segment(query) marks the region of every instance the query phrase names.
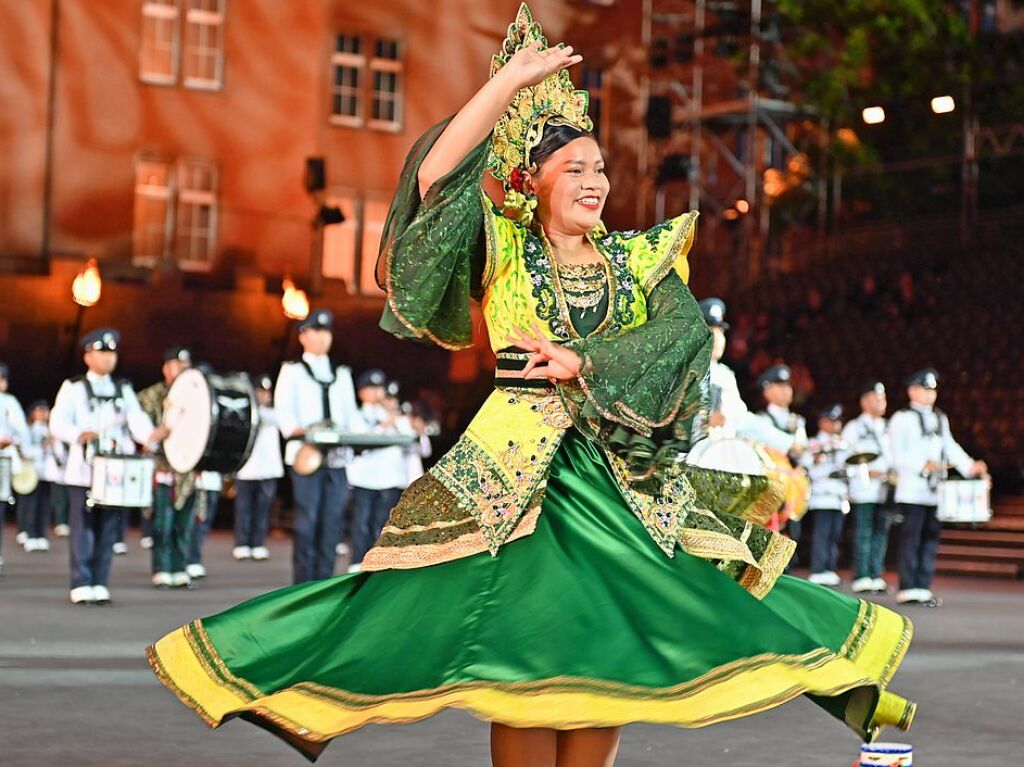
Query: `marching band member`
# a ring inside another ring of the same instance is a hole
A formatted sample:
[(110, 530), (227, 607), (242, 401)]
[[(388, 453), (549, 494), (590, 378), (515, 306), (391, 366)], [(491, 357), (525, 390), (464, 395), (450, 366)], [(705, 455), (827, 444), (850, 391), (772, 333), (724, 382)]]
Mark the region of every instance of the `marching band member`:
[(811, 493), (808, 516), (812, 521), (809, 581), (824, 586), (839, 586), (842, 582), (837, 572), (838, 564), (838, 545), (849, 504), (845, 462), (847, 454), (841, 447), (838, 437), (842, 429), (842, 404), (832, 404), (820, 413), (818, 421), (819, 430), (815, 438), (817, 449), (812, 452), (805, 452), (801, 459), (808, 472), (811, 484)]
[(41, 551), (49, 551), (50, 545), (47, 535), (50, 518), (50, 491), (56, 468), (53, 456), (53, 440), (49, 431), (49, 403), (43, 400), (31, 403), (29, 410), (29, 443), (22, 451), (24, 458), (31, 461), (38, 477), (37, 485), (31, 493), (19, 497), (19, 504), (25, 520), (25, 527), (28, 537), (23, 544), (26, 552)]
[(952, 436), (948, 418), (935, 404), (938, 394), (939, 375), (932, 367), (915, 372), (905, 380), (910, 406), (892, 415), (889, 427), (893, 464), (898, 473), (895, 500), (904, 519), (901, 529), (898, 602), (915, 603), (934, 607), (940, 604), (930, 589), (934, 573), (942, 525), (937, 518), (938, 486), (951, 466), (966, 477), (981, 477), (989, 472), (984, 462), (970, 457)]
[[(278, 377), (274, 397), (280, 431), (288, 442), (285, 449), (285, 464), (292, 468), (307, 428), (323, 422), (344, 431), (361, 431), (362, 427), (356, 404), (351, 372), (347, 366), (333, 367), (328, 355), (332, 344), (333, 315), (328, 309), (312, 311), (298, 326), (299, 341), (304, 353), (299, 361), (283, 365)], [(296, 508), (293, 553), (293, 577), (295, 583), (331, 577), (334, 571), (336, 548), (344, 533), (344, 514), (348, 497), (346, 466), (351, 462), (351, 449), (338, 448), (328, 452), (324, 465), (311, 475), (303, 476), (290, 467)]]
[(235, 475), (235, 545), (232, 553), (235, 560), (265, 560), (269, 558), (269, 551), (265, 543), (268, 530), (270, 510), (277, 491), (277, 482), (284, 475), (277, 416), (273, 406), (273, 382), (269, 376), (260, 376), (255, 388), (259, 411), (259, 428), (250, 457)]
[(710, 368), (711, 400), (711, 412), (709, 418), (709, 438), (725, 438), (736, 437), (738, 429), (748, 415), (748, 409), (740, 394), (734, 372), (721, 361), (726, 348), (726, 332), (730, 326), (725, 320), (726, 305), (720, 298), (707, 298), (699, 303), (706, 322), (712, 333), (714, 343)]
[[(23, 409), (16, 398), (8, 393), (10, 369), (6, 363), (0, 362), (0, 457), (10, 458), (12, 474), (17, 472), (20, 466), (19, 447), (27, 445), (29, 441), (28, 427)], [(0, 542), (2, 542), (3, 517), (7, 504), (7, 499), (0, 497)], [(20, 523), (22, 515), (18, 514), (19, 524), (18, 543), (22, 545), (28, 536)], [(3, 560), (0, 556), (0, 573), (3, 568)]]
[[(349, 469), (349, 479), (354, 495), (354, 508), (352, 534), (352, 558), (349, 568), (350, 573), (359, 570), (364, 557), (377, 539), (392, 509), (402, 494), (402, 486), (407, 477), (404, 448), (396, 446), (363, 451), (355, 457)], [(386, 376), (381, 370), (374, 369), (363, 373), (356, 380), (357, 395), (361, 404), (360, 413), (367, 428), (374, 433), (386, 434), (413, 433), (412, 427), (400, 411), (397, 400), (389, 395)]]
[(64, 381), (59, 391), (51, 414), (50, 427), (54, 437), (71, 445), (63, 479), (69, 490), (69, 516), (71, 531), (71, 602), (75, 604), (92, 603), (108, 604), (111, 600), (108, 584), (113, 545), (117, 533), (118, 519), (124, 509), (86, 504), (87, 491), (92, 481), (92, 460), (95, 453), (133, 454), (137, 451), (133, 440), (146, 445), (153, 445), (163, 440), (168, 432), (164, 426), (156, 427), (141, 408), (129, 381), (111, 377), (117, 365), (120, 334), (112, 328), (102, 328), (86, 334), (81, 341), (87, 373)]
[[(173, 471), (166, 458), (161, 455), (157, 459), (154, 476), (154, 501), (151, 513), (151, 563), (152, 583), (155, 588), (185, 588), (192, 580), (186, 571), (192, 520), (196, 503), (195, 476), (193, 472), (182, 474)], [(164, 355), (162, 369), (163, 380), (141, 391), (138, 397), (141, 406), (154, 423), (162, 423), (169, 389), (180, 373), (192, 366), (192, 353), (187, 347), (176, 346), (167, 350)]]
[(793, 397), (792, 374), (788, 365), (774, 365), (763, 372), (757, 379), (757, 384), (766, 403), (766, 409), (757, 413), (747, 413), (739, 430), (740, 435), (754, 440), (795, 458), (799, 457), (805, 450), (808, 441), (805, 418), (789, 410)]
[(858, 390), (861, 414), (847, 423), (842, 432), (842, 438), (852, 453), (872, 453), (878, 456), (874, 461), (852, 469), (849, 474), (849, 492), (855, 528), (853, 593), (871, 592), (885, 593), (889, 587), (884, 579), (885, 561), (891, 517), (886, 503), (891, 485), (886, 481), (891, 464), (891, 459), (884, 415), (887, 407), (886, 389), (881, 381), (871, 380)]

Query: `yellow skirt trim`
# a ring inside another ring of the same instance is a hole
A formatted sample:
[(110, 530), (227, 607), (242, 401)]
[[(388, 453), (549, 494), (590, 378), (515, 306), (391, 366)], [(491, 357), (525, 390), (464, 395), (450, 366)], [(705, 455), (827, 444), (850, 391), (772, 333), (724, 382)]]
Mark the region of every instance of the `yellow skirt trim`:
[[(868, 667), (888, 669), (905, 628), (900, 622), (876, 618), (859, 648), (859, 657), (851, 658), (822, 649), (801, 655), (766, 654), (740, 660), (714, 669), (695, 680), (669, 688), (653, 689), (611, 682), (566, 677), (519, 683), (481, 682), (460, 683), (409, 693), (369, 696), (305, 682), (268, 695), (230, 672), (211, 644), (199, 620), (174, 631), (147, 649), (148, 660), (161, 681), (213, 728), (238, 715), (275, 731), (309, 757), (318, 754), (330, 739), (372, 723), (408, 723), (425, 719), (447, 708), (463, 708), (478, 718), (514, 726), (565, 729), (616, 726), (632, 722), (662, 723), (691, 729), (762, 712), (806, 693), (830, 697), (852, 689), (883, 686), (880, 679), (869, 674)], [(885, 691), (871, 713), (872, 691), (855, 692), (848, 707), (846, 723), (869, 740), (885, 725), (908, 728), (913, 717), (914, 705)]]

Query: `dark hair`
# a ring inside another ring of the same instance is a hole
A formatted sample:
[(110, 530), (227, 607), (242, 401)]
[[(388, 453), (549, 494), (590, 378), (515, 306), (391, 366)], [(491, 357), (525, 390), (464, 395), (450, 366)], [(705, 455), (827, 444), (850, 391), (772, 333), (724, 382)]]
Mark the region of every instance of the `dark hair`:
[(594, 138), (594, 133), (582, 130), (574, 126), (561, 124), (554, 125), (548, 124), (544, 129), (541, 139), (530, 153), (530, 162), (539, 170), (540, 166), (555, 152), (575, 140), (581, 138)]

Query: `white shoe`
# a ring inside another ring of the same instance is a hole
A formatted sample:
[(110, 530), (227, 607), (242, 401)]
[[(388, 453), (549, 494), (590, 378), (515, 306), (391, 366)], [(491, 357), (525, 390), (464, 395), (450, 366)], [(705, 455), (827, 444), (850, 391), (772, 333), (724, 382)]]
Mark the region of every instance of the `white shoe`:
[(152, 575), (152, 586), (159, 588), (166, 588), (172, 586), (172, 578), (170, 573), (166, 572), (159, 572)]
[(852, 592), (857, 593), (873, 592), (875, 589), (875, 580), (869, 577), (856, 578), (852, 583), (851, 588)]
[(269, 559), (269, 551), (267, 547), (263, 546), (252, 547), (251, 553), (253, 560), (264, 561)]
[(923, 590), (919, 589), (906, 589), (898, 591), (896, 599), (899, 604), (910, 603), (923, 601), (922, 596)]
[(59, 524), (54, 527), (54, 534), (58, 537), (68, 537), (70, 533), (70, 527), (66, 524)]
[(109, 604), (111, 601), (111, 595), (109, 590), (106, 586), (98, 585), (93, 585), (93, 591), (94, 599), (97, 604)]
[(345, 557), (350, 556), (351, 550), (348, 544), (343, 542), (339, 542), (336, 546), (336, 555), (339, 556)]
[(347, 573), (356, 573), (362, 571), (361, 563), (355, 563), (350, 565), (347, 569)]
[(37, 551), (41, 551), (46, 552), (50, 551), (51, 546), (49, 540), (45, 538), (37, 538), (36, 541), (36, 545)]
[(872, 587), (873, 586), (872, 590), (877, 593), (888, 593), (889, 589), (889, 585), (884, 578), (878, 577), (878, 578), (873, 579)]
[(170, 575), (170, 585), (175, 588), (180, 588), (189, 586), (191, 583), (191, 578), (187, 572), (176, 572)]
[(96, 601), (94, 591), (94, 587), (90, 586), (80, 586), (70, 590), (70, 601), (74, 604), (89, 604)]
[(826, 586), (833, 586), (835, 583), (831, 574), (827, 572), (823, 572), (819, 573), (811, 573), (808, 577), (808, 581), (817, 585)]
[(186, 572), (189, 577), (194, 578), (202, 578), (206, 576), (206, 568), (201, 564), (190, 564), (186, 566)]
[(235, 560), (245, 560), (253, 557), (253, 552), (251, 548), (247, 546), (235, 546), (232, 551), (232, 555)]
[(22, 542), (22, 546), (25, 552), (32, 552), (36, 550), (36, 539), (32, 538), (27, 538)]
[(145, 550), (149, 550), (152, 549), (153, 543), (153, 538), (149, 536), (144, 537), (140, 538), (140, 547)]
[(3, 573), (3, 560), (1, 556), (0, 558), (0, 575), (4, 574)]
[(124, 555), (128, 553), (128, 548), (125, 542), (119, 541), (113, 544), (112, 548), (114, 555)]
[(919, 589), (920, 595), (919, 601), (924, 602), (933, 601), (936, 599), (933, 593), (930, 589)]
[(19, 531), (16, 536), (16, 543), (23, 546), (29, 539), (28, 533), (25, 531)]
[(842, 580), (838, 573), (831, 571), (826, 572), (830, 579), (830, 583), (828, 585), (837, 587), (842, 585)]

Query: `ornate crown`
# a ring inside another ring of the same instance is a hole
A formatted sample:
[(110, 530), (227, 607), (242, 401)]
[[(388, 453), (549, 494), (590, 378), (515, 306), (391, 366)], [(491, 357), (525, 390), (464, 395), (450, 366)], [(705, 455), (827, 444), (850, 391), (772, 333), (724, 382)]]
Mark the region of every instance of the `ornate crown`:
[[(576, 89), (567, 71), (563, 69), (550, 75), (538, 84), (518, 91), (506, 111), (498, 120), (493, 131), (487, 167), (495, 177), (503, 182), (506, 190), (510, 189), (509, 179), (517, 167), (526, 170), (530, 169), (530, 153), (540, 140), (545, 127), (548, 123), (571, 125), (587, 132), (593, 130), (593, 123), (587, 115), (589, 100), (588, 91)], [(537, 41), (547, 46), (540, 24), (534, 21), (528, 6), (524, 2), (520, 7), (515, 20), (509, 27), (500, 51), (492, 59), (490, 77), (494, 76), (517, 51)]]

